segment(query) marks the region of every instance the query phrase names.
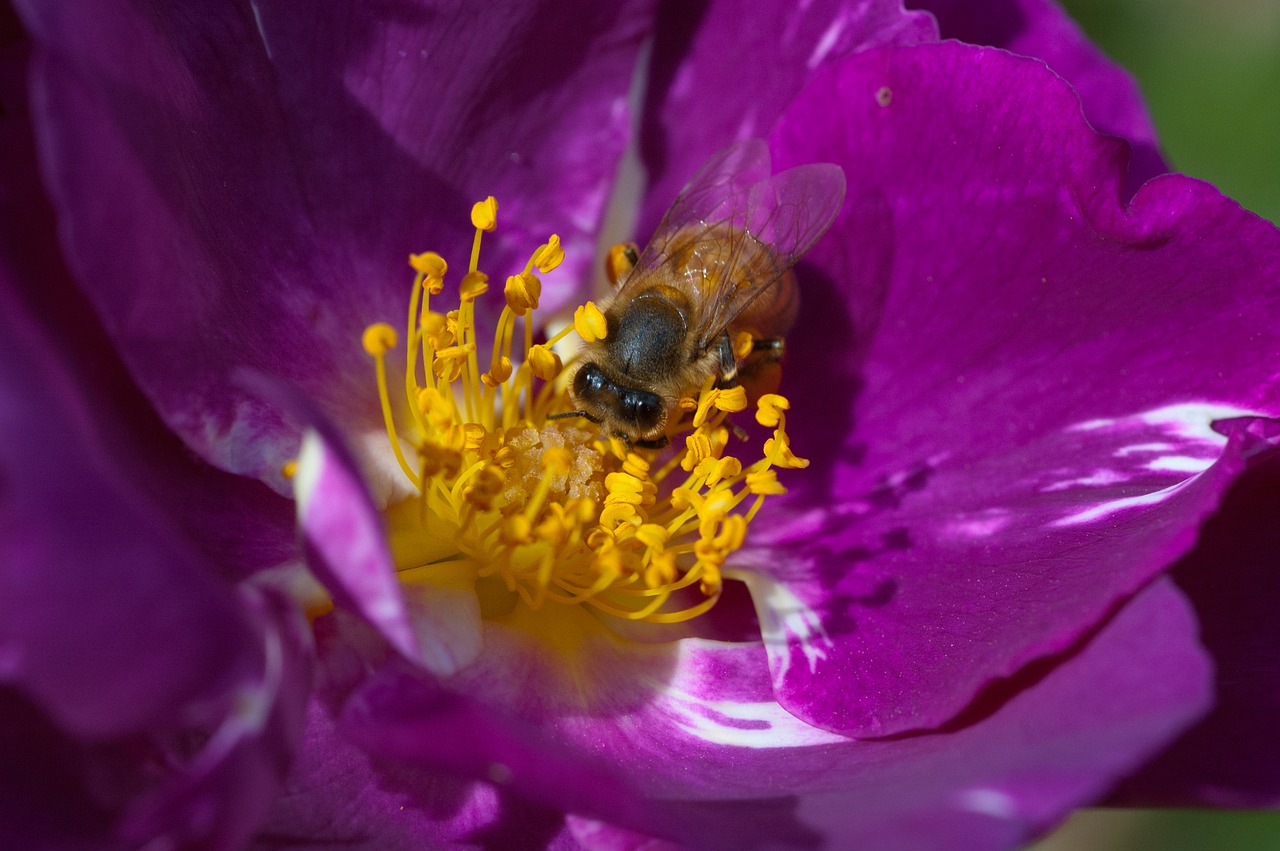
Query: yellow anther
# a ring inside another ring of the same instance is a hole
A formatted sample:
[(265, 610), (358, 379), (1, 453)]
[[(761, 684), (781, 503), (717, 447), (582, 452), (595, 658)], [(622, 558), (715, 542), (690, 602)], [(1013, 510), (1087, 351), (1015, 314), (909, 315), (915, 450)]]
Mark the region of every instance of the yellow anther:
[(692, 489), (684, 487), (677, 487), (672, 492), (670, 499), (672, 506), (678, 510), (682, 511), (692, 508), (696, 511), (700, 511), (705, 501), (703, 497), (696, 491)]
[(589, 343), (604, 339), (607, 335), (607, 323), (604, 315), (593, 302), (589, 301), (575, 310), (573, 323), (576, 331), (585, 342)]
[(696, 410), (698, 406), (698, 401), (691, 397), (680, 397), (677, 402), (677, 407), (684, 412), (691, 412)]
[(754, 345), (755, 339), (751, 333), (744, 331), (740, 331), (735, 336), (733, 342), (733, 349), (735, 357), (740, 361), (745, 359), (752, 353)]
[(481, 375), (482, 382), (488, 387), (495, 388), (499, 386), (503, 383), (511, 376), (513, 369), (511, 359), (503, 355), (497, 364), (492, 367), (491, 370)]
[[(488, 434), (482, 425), (475, 423), (468, 423), (463, 425), (462, 431), (463, 435), (463, 447), (466, 451), (475, 452), (482, 446)], [(503, 466), (498, 458), (495, 457), (495, 461), (499, 466)]]
[(718, 565), (703, 564), (703, 577), (699, 586), (702, 593), (708, 597), (713, 597), (719, 594), (723, 584), (721, 574)]
[(385, 323), (375, 323), (367, 327), (362, 336), (362, 343), (365, 350), (371, 356), (378, 356), (395, 347), (398, 339), (396, 332), (391, 326)]
[(669, 538), (668, 530), (663, 526), (655, 524), (647, 523), (638, 527), (635, 532), (635, 537), (648, 548), (659, 551), (664, 548)]
[(493, 500), (501, 491), (505, 483), (506, 478), (501, 469), (492, 465), (486, 465), (478, 471), (464, 491), (464, 498), (473, 505), (483, 510), (491, 508)]
[(611, 283), (616, 284), (630, 273), (635, 265), (635, 260), (638, 256), (638, 247), (633, 243), (619, 243), (610, 247), (605, 260), (605, 268), (607, 276)]
[(747, 406), (747, 398), (745, 388), (741, 385), (731, 388), (720, 390), (715, 394), (714, 406), (719, 410), (729, 413), (743, 411)]
[(500, 529), (500, 538), (503, 544), (513, 547), (523, 544), (531, 543), (533, 539), (532, 534), (533, 528), (531, 522), (521, 514), (515, 514), (504, 519)]
[(789, 400), (780, 395), (769, 393), (761, 396), (757, 402), (756, 420), (760, 425), (771, 428), (778, 426), (783, 412), (789, 409)]
[(735, 457), (730, 456), (722, 458), (714, 459), (708, 458), (698, 465), (698, 474), (706, 476), (706, 487), (713, 487), (721, 481), (727, 479), (732, 479), (741, 473), (742, 467), (740, 460)]
[(433, 387), (419, 389), (416, 400), (419, 411), (433, 424), (442, 429), (454, 421), (455, 410), (452, 398), (448, 395)]
[(293, 479), (296, 474), (298, 467), (298, 463), (297, 459), (289, 459), (281, 466), (281, 473), (284, 478), (288, 480)]
[(602, 526), (611, 529), (622, 523), (629, 522), (638, 515), (634, 506), (628, 503), (612, 502), (607, 502), (601, 511), (600, 522)]
[(746, 519), (740, 515), (730, 515), (723, 520), (720, 531), (714, 539), (715, 544), (726, 554), (733, 552), (740, 548), (744, 542), (747, 526)]
[(778, 482), (776, 471), (771, 468), (760, 472), (749, 473), (745, 480), (748, 491), (754, 495), (780, 495), (786, 493), (786, 489)]
[(488, 291), (488, 276), (479, 270), (466, 273), (459, 286), (460, 297), (463, 302), (472, 301)]
[(451, 329), (448, 318), (444, 314), (429, 312), (422, 318), (422, 331), (424, 336), (428, 341), (432, 349), (437, 351), (453, 345), (456, 340), (455, 335)]
[(646, 586), (650, 588), (657, 588), (670, 584), (676, 580), (678, 571), (675, 554), (669, 551), (658, 554), (652, 558), (644, 576)]
[(496, 216), (499, 205), (493, 196), (489, 196), (484, 200), (474, 204), (471, 211), (471, 222), (474, 227), (485, 232), (493, 232), (496, 228)]
[(785, 468), (804, 468), (809, 466), (809, 460), (794, 455), (789, 444), (789, 439), (785, 432), (780, 429), (775, 429), (773, 437), (766, 440), (764, 448), (765, 457), (774, 465)]
[(705, 460), (712, 458), (714, 454), (712, 443), (704, 431), (698, 430), (686, 437), (686, 451), (680, 465), (687, 472), (691, 472)]
[(625, 504), (639, 506), (643, 504), (644, 500), (644, 494), (639, 491), (633, 491), (616, 490), (607, 494), (605, 500), (606, 504)]
[(589, 532), (586, 538), (586, 543), (588, 547), (597, 552), (602, 552), (612, 547), (615, 541), (615, 537), (612, 529), (601, 525)]
[(447, 271), (447, 264), (443, 257), (437, 253), (428, 251), (420, 254), (411, 254), (409, 262), (416, 271), (428, 278), (443, 278)]
[(529, 352), (528, 359), (530, 370), (535, 377), (544, 381), (551, 381), (559, 374), (563, 366), (560, 356), (546, 346), (540, 344), (532, 347)]
[(554, 270), (562, 263), (565, 255), (558, 235), (552, 234), (547, 243), (541, 246), (534, 253), (530, 262), (544, 274)]
[(623, 472), (640, 479), (646, 479), (651, 468), (649, 462), (635, 453), (631, 452), (625, 456), (622, 468)]
[(453, 346), (439, 350), (435, 354), (433, 369), (436, 375), (448, 382), (456, 380), (465, 366), (469, 355), (476, 349), (473, 343), (462, 346)]
[(640, 494), (644, 489), (644, 480), (639, 477), (623, 472), (614, 472), (608, 474), (605, 479), (606, 490), (610, 493), (631, 493)]
[(570, 449), (563, 447), (552, 447), (542, 452), (542, 463), (546, 471), (551, 475), (557, 477), (567, 475), (573, 464), (573, 453)]
[(504, 293), (508, 307), (518, 316), (522, 316), (529, 311), (538, 309), (541, 290), (541, 280), (530, 271), (507, 277)]

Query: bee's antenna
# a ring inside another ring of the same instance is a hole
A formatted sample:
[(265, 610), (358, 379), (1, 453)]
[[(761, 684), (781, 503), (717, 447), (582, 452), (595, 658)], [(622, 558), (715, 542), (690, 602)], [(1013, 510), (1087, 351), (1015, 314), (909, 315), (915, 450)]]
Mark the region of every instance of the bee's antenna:
[(577, 411), (570, 411), (552, 414), (547, 415), (546, 420), (555, 420), (579, 417), (590, 419), (592, 419), (586, 411), (579, 410)]

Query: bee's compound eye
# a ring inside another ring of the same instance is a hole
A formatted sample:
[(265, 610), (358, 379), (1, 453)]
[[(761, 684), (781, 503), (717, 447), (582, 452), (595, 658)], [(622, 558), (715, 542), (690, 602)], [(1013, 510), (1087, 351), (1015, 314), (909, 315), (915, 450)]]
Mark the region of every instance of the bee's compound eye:
[(574, 377), (574, 393), (579, 397), (593, 393), (598, 393), (610, 383), (600, 368), (594, 362), (585, 362)]
[(620, 403), (623, 416), (629, 422), (642, 429), (650, 429), (655, 428), (660, 424), (663, 408), (662, 399), (655, 394), (644, 391), (630, 389), (621, 394)]

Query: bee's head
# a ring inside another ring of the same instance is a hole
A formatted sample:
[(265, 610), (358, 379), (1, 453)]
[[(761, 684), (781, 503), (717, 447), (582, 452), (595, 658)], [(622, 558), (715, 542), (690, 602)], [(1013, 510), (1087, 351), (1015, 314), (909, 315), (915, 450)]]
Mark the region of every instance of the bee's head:
[(667, 418), (666, 406), (661, 396), (645, 390), (624, 386), (613, 379), (595, 361), (586, 361), (578, 369), (573, 379), (572, 398), (577, 410), (561, 416), (582, 416), (594, 422), (604, 424), (611, 434), (638, 445), (653, 447), (665, 445), (666, 440), (662, 430)]

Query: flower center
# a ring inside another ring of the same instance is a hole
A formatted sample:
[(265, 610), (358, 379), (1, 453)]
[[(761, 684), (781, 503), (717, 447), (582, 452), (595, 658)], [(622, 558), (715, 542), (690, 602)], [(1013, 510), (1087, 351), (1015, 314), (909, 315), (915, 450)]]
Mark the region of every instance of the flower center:
[[(386, 430), (398, 464), (417, 494), (387, 509), (392, 551), (404, 583), (474, 580), (483, 601), (497, 597), (535, 609), (550, 605), (586, 605), (617, 617), (665, 623), (688, 620), (711, 609), (720, 595), (724, 561), (742, 545), (749, 525), (767, 496), (784, 493), (775, 469), (809, 464), (791, 453), (785, 427), (786, 398), (767, 393), (758, 400), (755, 420), (774, 432), (764, 443), (762, 457), (747, 465), (732, 453), (726, 416), (748, 407), (744, 388), (716, 389), (710, 379), (697, 395), (679, 401), (684, 414), (669, 432), (676, 452), (638, 450), (580, 420), (547, 418), (571, 409), (566, 368), (554, 347), (575, 331), (585, 342), (604, 338), (608, 330), (599, 309), (589, 301), (575, 312), (574, 323), (545, 342), (534, 343), (541, 279), (564, 259), (557, 235), (532, 253), (522, 272), (506, 279), (504, 304), (491, 346), (478, 343), (474, 305), (489, 289), (488, 277), (478, 269), (482, 234), (495, 230), (497, 203), (491, 196), (471, 210), (476, 232), (468, 269), (457, 286), (458, 307), (441, 314), (431, 300), (444, 291), (446, 260), (431, 251), (409, 258), (416, 273), (408, 308), (403, 390), (393, 395), (388, 382), (388, 354), (399, 344), (395, 330), (381, 323), (367, 327), (362, 343), (374, 362)], [(513, 365), (517, 318), (521, 324), (519, 366)], [(488, 368), (481, 372), (481, 354), (488, 354)], [(749, 352), (751, 339), (736, 341)]]

